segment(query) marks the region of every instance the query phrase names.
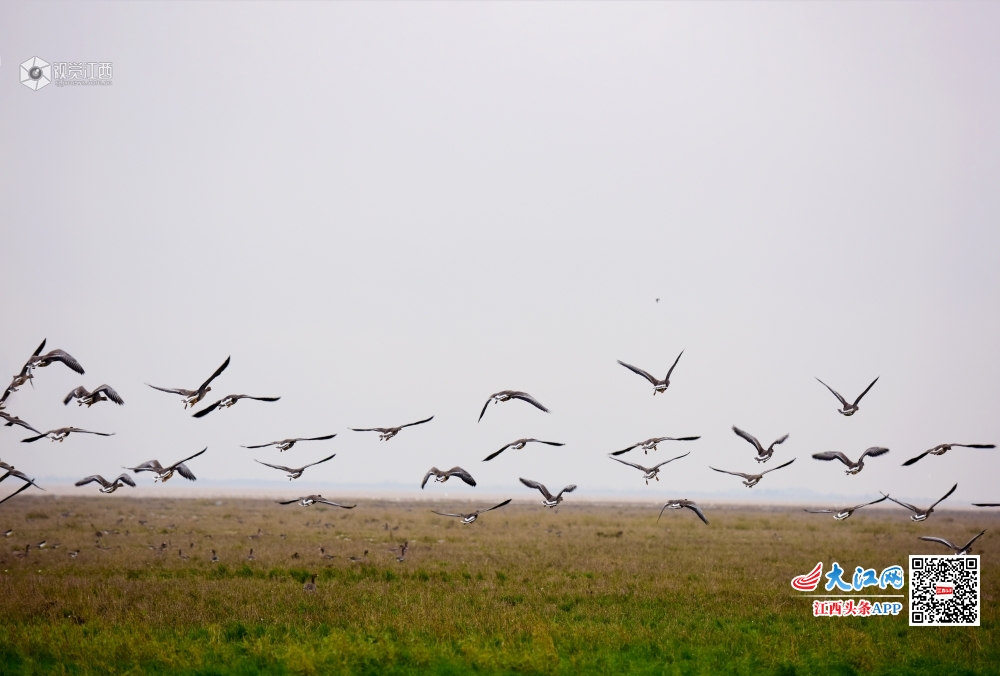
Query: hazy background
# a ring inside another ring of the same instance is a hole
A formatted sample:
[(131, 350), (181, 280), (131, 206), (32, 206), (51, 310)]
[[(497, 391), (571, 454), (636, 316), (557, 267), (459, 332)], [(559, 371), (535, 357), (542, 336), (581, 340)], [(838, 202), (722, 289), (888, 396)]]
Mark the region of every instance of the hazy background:
[[(1000, 7), (990, 3), (174, 3), (9, 3), (0, 9), (0, 373), (13, 375), (44, 336), (84, 364), (85, 377), (53, 364), (9, 400), (9, 409), (43, 430), (69, 425), (118, 434), (23, 445), (21, 428), (0, 428), (0, 458), (53, 485), (154, 458), (169, 463), (209, 446), (191, 466), (201, 486), (285, 489), (292, 498), (306, 490), (250, 459), (300, 465), (336, 452), (336, 459), (304, 475), (328, 496), (368, 490), (415, 490), (427, 467), (462, 464), (481, 482), (478, 491), (536, 500), (516, 477), (580, 486), (579, 497), (615, 494), (750, 500), (875, 498), (881, 489), (905, 499), (934, 500), (959, 481), (949, 506), (1000, 500), (1000, 451), (961, 450), (902, 469), (902, 461), (941, 442), (1000, 443), (1000, 226), (1000, 41)], [(113, 61), (113, 86), (30, 90), (18, 83), (18, 64), (36, 55), (48, 61)], [(281, 395), (278, 404), (249, 402), (193, 420), (177, 398), (142, 385), (195, 388), (229, 355), (233, 362), (210, 394)], [(651, 436), (698, 434), (702, 440), (624, 457), (651, 463), (691, 450), (648, 489), (639, 474), (604, 455)], [(707, 467), (756, 472), (752, 448), (729, 431), (734, 423), (768, 442), (790, 432), (768, 467), (798, 457), (753, 490)], [(893, 449), (854, 478), (809, 454), (841, 449), (853, 457), (872, 444)], [(73, 386), (115, 386), (127, 405), (62, 406), (61, 399)], [(478, 412), (491, 392), (525, 389), (552, 409), (549, 416), (519, 401), (493, 406), (478, 425)], [(685, 348), (666, 397), (616, 363), (619, 358), (661, 375)], [(436, 419), (384, 443), (346, 428), (398, 425), (434, 414)], [(881, 375), (854, 418), (844, 418), (816, 375), (851, 399)], [(566, 442), (564, 449), (530, 446), (483, 464), (480, 459), (521, 435)], [(238, 446), (333, 432), (339, 437), (279, 452)], [(435, 494), (476, 495), (454, 479)], [(193, 488), (176, 478), (158, 491)]]

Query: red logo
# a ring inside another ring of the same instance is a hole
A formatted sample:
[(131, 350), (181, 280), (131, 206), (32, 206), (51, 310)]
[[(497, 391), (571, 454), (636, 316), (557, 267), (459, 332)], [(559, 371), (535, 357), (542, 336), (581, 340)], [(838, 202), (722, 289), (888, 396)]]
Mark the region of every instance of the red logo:
[(950, 584), (944, 583), (939, 583), (935, 585), (935, 594), (938, 596), (954, 596), (954, 586)]
[(792, 587), (799, 591), (814, 591), (818, 584), (822, 574), (822, 562), (818, 562), (809, 574), (796, 576), (791, 582)]

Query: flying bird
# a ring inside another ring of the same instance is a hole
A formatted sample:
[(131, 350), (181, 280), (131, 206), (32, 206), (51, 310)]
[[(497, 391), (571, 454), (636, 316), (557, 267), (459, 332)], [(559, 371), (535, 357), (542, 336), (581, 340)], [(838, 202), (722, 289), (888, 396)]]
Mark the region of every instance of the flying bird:
[(651, 438), (633, 445), (622, 450), (611, 453), (612, 456), (617, 456), (625, 453), (640, 447), (644, 450), (644, 453), (657, 450), (658, 444), (664, 441), (690, 441), (700, 439), (700, 436), (691, 436), (678, 438), (667, 437)]
[(124, 404), (124, 401), (116, 391), (108, 385), (102, 384), (92, 392), (88, 391), (85, 387), (80, 386), (71, 391), (64, 399), (64, 405), (68, 405), (75, 397), (78, 405), (86, 405), (88, 408), (95, 403), (103, 401), (111, 401), (120, 406)]
[(866, 503), (841, 509), (805, 509), (804, 511), (811, 513), (834, 514), (833, 518), (839, 521), (848, 518), (857, 510), (863, 507), (879, 503), (887, 499), (887, 498), (884, 494), (882, 498)]
[(659, 468), (677, 459), (685, 457), (691, 453), (689, 452), (662, 462), (650, 468), (645, 467), (641, 465), (625, 461), (613, 456), (608, 456), (612, 459), (623, 464), (636, 468), (643, 472), (647, 486), (649, 481), (650, 480), (654, 479), (658, 481)]
[(855, 400), (851, 405), (837, 392), (821, 380), (817, 378), (816, 379), (827, 388), (830, 392), (834, 394), (841, 403), (843, 407), (837, 411), (845, 416), (851, 416), (859, 410), (858, 403), (872, 387), (876, 383), (879, 378), (877, 377)]
[(104, 433), (88, 431), (80, 428), (72, 427), (65, 427), (48, 431), (37, 436), (21, 439), (22, 443), (31, 443), (43, 438), (47, 437), (54, 441), (61, 442), (72, 433), (82, 433), (93, 434), (101, 436), (112, 436), (116, 433)]
[(446, 482), (450, 476), (454, 476), (460, 479), (470, 486), (476, 486), (476, 482), (472, 476), (465, 470), (457, 466), (445, 471), (440, 470), (436, 467), (432, 467), (425, 475), (421, 484), (421, 488), (423, 489), (431, 476), (435, 476), (435, 481), (439, 483)]
[(883, 493), (888, 499), (914, 512), (910, 517), (913, 521), (918, 522), (926, 520), (938, 504), (950, 496), (957, 488), (957, 482), (945, 495), (925, 510), (916, 507), (907, 503), (895, 499), (888, 495)]
[(248, 446), (240, 446), (249, 449), (257, 449), (271, 446), (275, 446), (282, 452), (291, 449), (297, 442), (306, 441), (327, 440), (336, 436), (336, 434), (332, 434), (323, 436), (311, 438), (293, 438), (277, 441), (273, 441), (267, 444)]
[(203, 409), (193, 414), (193, 417), (200, 418), (205, 416), (217, 408), (228, 408), (232, 406), (240, 399), (250, 399), (259, 401), (272, 402), (278, 401), (281, 397), (256, 397), (248, 395), (238, 394), (233, 394), (225, 397)]
[(20, 386), (32, 379), (31, 369), (30, 364), (40, 355), (41, 351), (45, 347), (47, 339), (43, 339), (41, 343), (32, 354), (17, 375), (14, 376), (10, 384), (0, 399), (0, 408), (2, 408), (4, 403), (10, 394), (17, 391)]
[(319, 461), (308, 464), (300, 468), (292, 468), (276, 465), (254, 460), (260, 464), (286, 472), (288, 475), (289, 481), (300, 477), (306, 468), (323, 463), (335, 457), (337, 454), (333, 454)]
[(230, 356), (224, 362), (197, 390), (190, 390), (178, 388), (165, 388), (152, 385), (147, 382), (146, 385), (154, 389), (165, 392), (181, 395), (185, 409), (192, 407), (204, 399), (207, 393), (213, 389), (208, 385), (216, 378), (227, 368), (230, 362)]
[(554, 497), (547, 488), (539, 482), (523, 478), (520, 478), (521, 483), (530, 488), (539, 490), (544, 497), (543, 506), (551, 508), (558, 506), (563, 500), (563, 494), (573, 492), (577, 487), (574, 483), (565, 487), (557, 494)]
[(346, 509), (353, 509), (357, 505), (344, 505), (329, 500), (320, 495), (311, 495), (307, 496), (285, 501), (277, 501), (278, 503), (283, 505), (294, 504), (296, 503), (301, 506), (307, 507), (317, 503), (329, 505), (334, 507), (338, 507)]
[(513, 399), (519, 399), (527, 402), (544, 412), (549, 413), (548, 409), (529, 394), (520, 391), (504, 390), (491, 395), (484, 406), (479, 417), (480, 422), (490, 402), (497, 403), (504, 402)]
[(812, 458), (825, 461), (836, 460), (840, 461), (849, 468), (844, 473), (848, 475), (853, 475), (857, 474), (863, 469), (865, 457), (877, 457), (885, 454), (889, 452), (889, 448), (879, 447), (870, 447), (864, 451), (856, 462), (850, 460), (844, 453), (837, 451), (824, 452), (813, 454)]
[(0, 469), (6, 470), (4, 474), (0, 478), (1, 483), (9, 477), (13, 477), (21, 480), (27, 484), (32, 485), (41, 490), (45, 490), (36, 484), (35, 481), (24, 474), (13, 466), (6, 463), (7, 462), (0, 461)]
[(692, 510), (707, 526), (709, 523), (700, 507), (692, 501), (685, 499), (673, 499), (675, 500), (670, 500), (662, 507), (657, 520), (658, 522), (663, 513), (667, 509), (681, 509), (686, 508)]
[(670, 378), (672, 373), (684, 351), (683, 349), (678, 356), (665, 377), (661, 381), (648, 372), (639, 368), (618, 360), (619, 364), (633, 372), (645, 378), (654, 386), (654, 390), (653, 394), (662, 393), (666, 391), (670, 384)]
[(710, 468), (718, 472), (725, 473), (741, 477), (744, 479), (743, 483), (746, 487), (751, 488), (760, 482), (760, 481), (765, 474), (772, 472), (785, 467), (793, 463), (795, 459), (793, 459), (783, 464), (760, 473), (761, 474), (750, 474), (721, 470), (710, 466)]
[(518, 450), (524, 448), (527, 443), (535, 442), (552, 446), (564, 446), (565, 444), (558, 442), (545, 441), (533, 438), (522, 438), (508, 444), (499, 450), (486, 457), (483, 461), (488, 461), (496, 457), (507, 449)]
[(113, 493), (119, 488), (125, 485), (136, 487), (136, 485), (132, 478), (126, 473), (121, 473), (113, 482), (109, 482), (100, 475), (93, 475), (86, 477), (75, 483), (75, 486), (83, 486), (93, 482), (97, 482), (101, 485), (100, 492), (107, 494)]
[(41, 432), (23, 420), (16, 416), (13, 416), (1, 410), (0, 411), (0, 417), (7, 422), (3, 425), (7, 427), (16, 425), (24, 428), (37, 434), (41, 434)]
[(904, 462), (902, 466), (910, 466), (928, 455), (942, 455), (953, 448), (958, 447), (984, 449), (992, 449), (997, 447), (993, 444), (959, 444), (954, 443), (950, 444), (940, 444)]
[(512, 498), (488, 508), (476, 510), (470, 513), (462, 514), (444, 513), (433, 510), (431, 510), (433, 513), (444, 516), (460, 518), (463, 524), (470, 524), (476, 521), (481, 514), (503, 507), (511, 502)]
[(349, 428), (353, 431), (365, 432), (372, 431), (379, 432), (379, 441), (387, 441), (395, 436), (404, 428), (426, 423), (432, 420), (435, 416), (432, 416), (425, 419), (396, 427), (382, 428)]
[(971, 553), (971, 545), (987, 531), (985, 529), (971, 539), (964, 546), (956, 546), (946, 539), (928, 536), (922, 536), (918, 539), (939, 543), (953, 550), (956, 556), (967, 555)]
[(207, 447), (201, 451), (169, 466), (163, 467), (157, 460), (153, 460), (143, 463), (137, 467), (123, 467), (137, 474), (144, 471), (153, 472), (157, 475), (154, 481), (159, 482), (165, 482), (171, 478), (175, 471), (184, 478), (191, 481), (195, 481), (196, 477), (186, 465), (185, 463), (201, 455), (207, 451)]
[(760, 463), (766, 462), (772, 457), (775, 446), (783, 443), (790, 435), (786, 434), (774, 441), (765, 450), (756, 437), (734, 426), (732, 426), (734, 433), (750, 443), (754, 446), (757, 452), (756, 460)]
[(39, 353), (44, 348), (46, 341), (45, 339), (23, 366), (21, 371), (11, 384), (12, 392), (25, 382), (32, 380), (34, 369), (46, 367), (56, 362), (62, 363), (72, 370), (81, 375), (85, 373), (83, 368), (76, 359), (63, 350), (59, 349), (53, 350), (43, 355)]

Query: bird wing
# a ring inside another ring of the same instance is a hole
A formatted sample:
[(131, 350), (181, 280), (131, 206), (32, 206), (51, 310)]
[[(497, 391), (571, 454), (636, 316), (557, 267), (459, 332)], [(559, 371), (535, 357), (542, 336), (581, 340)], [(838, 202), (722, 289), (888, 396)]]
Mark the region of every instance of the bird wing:
[(42, 433), (36, 436), (27, 438), (21, 440), (22, 443), (31, 443), (47, 436), (50, 433), (48, 432)]
[(890, 449), (882, 447), (870, 447), (862, 453), (861, 458), (862, 459), (867, 456), (870, 457), (877, 457), (888, 453)]
[(316, 502), (346, 509), (353, 509), (357, 505), (343, 505), (326, 499), (322, 497), (318, 497), (314, 500)]
[(979, 533), (979, 534), (975, 536), (964, 545), (963, 549), (967, 549), (978, 539), (986, 532), (985, 528), (984, 530)]
[(91, 431), (78, 428), (74, 427), (69, 428), (71, 432), (80, 433), (85, 433), (97, 435), (102, 436), (113, 436), (117, 433), (104, 433)]
[(74, 398), (78, 398), (86, 396), (88, 392), (84, 386), (78, 386), (67, 394), (63, 401), (64, 405), (68, 405)]
[(1000, 503), (973, 503), (972, 502), (973, 506), (988, 507), (1000, 507)]
[(320, 460), (306, 465), (301, 468), (302, 469), (317, 465), (330, 460), (336, 456), (336, 454), (332, 454), (332, 455)]
[(530, 488), (539, 490), (543, 495), (547, 499), (552, 501), (553, 497), (549, 491), (544, 485), (539, 482), (532, 480), (520, 478), (521, 483)]
[(24, 483), (20, 488), (6, 497), (0, 500), (0, 504), (8, 500), (21, 492), (28, 489), (32, 485), (28, 483)]
[(548, 409), (533, 397), (531, 395), (524, 392), (514, 392), (509, 395), (513, 398), (519, 399), (528, 402), (540, 410), (548, 413), (550, 409)]
[(690, 454), (690, 452), (683, 454), (667, 460), (660, 463), (656, 465), (650, 469), (656, 469), (677, 459), (683, 458)]
[(867, 393), (873, 386), (879, 378), (877, 377), (856, 399), (854, 402), (855, 407), (860, 401)]
[(664, 380), (669, 381), (671, 375), (679, 360), (683, 354), (684, 350), (682, 350), (669, 370)]
[(195, 481), (196, 477), (186, 465), (183, 462), (178, 464), (174, 467), (178, 474), (184, 478), (191, 481)]
[(496, 457), (504, 451), (519, 442), (511, 442), (503, 447), (499, 450), (493, 453), (486, 457), (483, 461), (488, 461)]
[(935, 507), (941, 502), (950, 496), (957, 488), (957, 482), (944, 496), (930, 506), (929, 511)]
[(970, 448), (985, 449), (992, 449), (997, 447), (993, 444), (950, 444), (953, 446)]
[(158, 460), (152, 460), (143, 463), (135, 467), (127, 467), (123, 468), (133, 471), (135, 473), (145, 471), (161, 472), (163, 469)]
[(116, 391), (107, 384), (103, 384), (94, 390), (93, 394), (103, 392), (109, 400), (118, 405), (123, 405), (124, 401)]
[(34, 432), (37, 434), (41, 434), (38, 430), (34, 428), (29, 424), (15, 416), (11, 416), (0, 410), (0, 417), (7, 421), (6, 426), (10, 426), (17, 425)]
[(180, 388), (165, 388), (153, 385), (147, 382), (145, 384), (153, 389), (155, 389), (164, 392), (178, 394), (184, 396), (191, 396), (198, 393), (196, 391), (192, 391)]
[(375, 431), (380, 433), (384, 433), (390, 430), (387, 428), (348, 428), (354, 431)]
[(660, 438), (660, 441), (670, 440), (679, 441), (689, 441), (696, 440), (700, 439), (700, 436), (690, 436), (686, 437), (682, 437), (678, 438), (666, 437)]
[(289, 473), (293, 473), (297, 470), (288, 467), (275, 465), (263, 462), (255, 459), (255, 462), (279, 470)]
[(41, 490), (45, 490), (38, 486), (32, 478), (30, 478), (20, 471), (12, 468), (8, 472), (9, 475), (22, 480), (29, 484), (33, 485)]
[(421, 484), (421, 489), (425, 489), (424, 488), (427, 482), (432, 475), (437, 475), (439, 472), (438, 468), (432, 467), (425, 475)]
[(654, 386), (658, 384), (658, 380), (653, 376), (649, 373), (639, 368), (618, 360), (617, 363), (618, 363), (633, 372), (647, 379)]
[(816, 379), (828, 389), (842, 404), (845, 409), (848, 405), (847, 401), (837, 392), (832, 388), (817, 377)]
[(452, 517), (465, 518), (466, 516), (467, 515), (461, 514), (456, 514), (439, 512), (434, 510), (430, 510), (434, 513), (440, 515)]
[(614, 452), (609, 455), (613, 456), (617, 456), (625, 453), (638, 447), (642, 445), (642, 442), (640, 442), (624, 449)]
[(913, 505), (904, 502), (891, 497), (890, 495), (882, 494), (888, 499), (904, 507), (915, 513), (919, 513), (921, 510)]
[(303, 499), (301, 498), (291, 499), (293, 500), (283, 501), (275, 501), (279, 504), (286, 505), (296, 503)]
[(756, 437), (742, 430), (735, 426), (731, 427), (736, 434), (753, 445), (757, 450), (759, 455), (763, 455), (765, 451)]
[(293, 440), (297, 442), (302, 441), (327, 440), (337, 436), (335, 432), (334, 434), (327, 435), (311, 438), (299, 438)]
[(247, 395), (235, 395), (234, 398), (243, 398), (255, 400), (259, 401), (272, 402), (278, 401), (281, 397), (259, 397)]
[(489, 405), (493, 399), (494, 394), (493, 396), (492, 394), (485, 404), (482, 410), (477, 422), (481, 420), (485, 413)]
[(100, 475), (90, 475), (80, 480), (73, 485), (78, 486), (83, 486), (93, 482), (97, 482), (104, 486), (108, 485), (108, 482)]
[(942, 538), (929, 536), (922, 536), (918, 539), (929, 541), (936, 542), (944, 545), (953, 550), (957, 551), (960, 549), (950, 542)]
[(566, 486), (557, 494), (557, 498), (565, 493), (570, 493), (576, 490), (577, 486), (578, 485), (573, 484)]
[(851, 508), (852, 511), (859, 509), (863, 507), (868, 506), (879, 503), (887, 499), (888, 496), (883, 495), (883, 497), (868, 503), (864, 503)]
[(545, 441), (533, 438), (525, 440), (531, 442), (541, 443), (547, 445), (560, 447), (565, 445), (564, 443), (558, 442)]
[(230, 356), (225, 361), (199, 388), (198, 391), (202, 391), (216, 378), (227, 368), (230, 362)]
[(806, 512), (811, 513), (831, 513), (838, 512), (841, 510), (823, 509), (814, 510), (812, 509), (805, 509)]
[(917, 462), (929, 454), (931, 450), (928, 450), (904, 462), (901, 466), (909, 466)]
[(508, 499), (498, 504), (486, 509), (478, 510), (474, 513), (479, 514), (494, 510), (504, 506), (510, 503), (512, 499)]
[(786, 434), (781, 437), (775, 440), (772, 444), (772, 446), (781, 444), (788, 439), (790, 435)]
[(33, 357), (37, 357), (45, 347), (47, 340), (48, 339), (43, 339), (43, 340), (38, 347), (32, 354), (31, 356)]
[(220, 400), (215, 402), (207, 407), (193, 414), (191, 417), (200, 418), (205, 416), (217, 408), (218, 408), (222, 400)]
[(432, 416), (425, 419), (415, 422), (399, 426), (398, 430), (399, 429), (426, 423), (432, 420), (435, 416)]
[(694, 503), (689, 503), (684, 504), (683, 506), (695, 512), (700, 519), (707, 525), (710, 524), (699, 506)]
[(476, 483), (473, 477), (466, 471), (460, 467), (455, 466), (446, 472), (450, 476), (455, 476), (461, 479), (467, 484), (471, 486), (476, 486)]
[(713, 470), (718, 472), (725, 473), (741, 477), (748, 480), (750, 479), (752, 475), (750, 475), (738, 472), (733, 472), (719, 469), (709, 466)]
[(270, 442), (265, 444), (260, 445), (240, 446), (247, 449), (256, 449), (268, 447), (280, 442)]
[(207, 447), (201, 451), (194, 454), (176, 463), (171, 467), (178, 468), (180, 464), (184, 463), (193, 459), (201, 455), (207, 451)]
[(648, 469), (640, 465), (619, 459), (619, 458), (612, 456), (608, 456), (612, 459), (621, 463), (635, 468), (645, 472), (649, 471)]
[(132, 487), (136, 487), (134, 480), (126, 473), (122, 473), (117, 477), (115, 481), (119, 481)]
[(84, 374), (84, 368), (78, 363), (76, 359), (61, 349), (56, 349), (43, 356), (46, 361), (58, 361), (63, 363), (71, 369), (79, 374)]
[(795, 458), (792, 459), (783, 464), (762, 472), (761, 475), (762, 476), (767, 473), (772, 472), (785, 467), (791, 464), (795, 461)]
[(812, 456), (815, 459), (827, 461), (834, 460), (838, 460), (848, 467), (854, 465), (844, 453), (837, 451), (830, 451), (828, 452), (817, 453)]

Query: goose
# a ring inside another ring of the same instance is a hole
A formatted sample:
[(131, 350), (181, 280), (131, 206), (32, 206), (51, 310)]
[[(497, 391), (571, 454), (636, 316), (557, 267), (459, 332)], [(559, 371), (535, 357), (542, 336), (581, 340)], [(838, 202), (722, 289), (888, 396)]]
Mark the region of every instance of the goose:
[(4, 537), (8, 538), (15, 533), (13, 529), (9, 529), (3, 533)]
[(626, 363), (618, 360), (618, 363), (624, 367), (648, 380), (654, 387), (653, 395), (665, 392), (668, 388), (670, 384), (670, 377), (684, 351), (683, 349), (671, 367), (664, 378), (660, 380), (644, 370)]
[(369, 551), (366, 549), (361, 557), (352, 556), (348, 557), (350, 561), (354, 563), (358, 563), (363, 562), (367, 560)]
[(910, 517), (912, 521), (918, 522), (926, 520), (934, 510), (937, 505), (951, 495), (957, 488), (957, 482), (945, 495), (925, 510), (920, 509), (912, 505), (895, 499), (888, 495), (883, 493), (888, 499), (914, 512)]
[(232, 406), (241, 399), (248, 399), (267, 402), (273, 402), (278, 401), (281, 397), (258, 397), (240, 394), (233, 394), (225, 397), (203, 409), (193, 414), (192, 417), (199, 418), (204, 417), (217, 408), (228, 408)]
[(971, 554), (971, 545), (987, 531), (985, 529), (971, 539), (964, 545), (960, 547), (953, 544), (946, 539), (929, 536), (922, 536), (918, 539), (939, 543), (953, 550), (956, 556), (966, 555)]
[(651, 438), (633, 445), (622, 450), (611, 453), (612, 456), (618, 456), (637, 448), (642, 448), (646, 453), (657, 450), (658, 444), (664, 441), (691, 441), (700, 439), (700, 436), (689, 436), (679, 438), (667, 437)]
[(328, 440), (338, 435), (334, 434), (331, 434), (323, 436), (311, 438), (293, 438), (275, 441), (265, 444), (249, 446), (241, 446), (242, 448), (253, 449), (266, 448), (264, 447), (275, 446), (282, 452), (289, 450), (298, 442), (307, 441)]
[(499, 450), (486, 457), (483, 461), (488, 461), (496, 457), (507, 449), (518, 450), (524, 448), (526, 444), (534, 442), (558, 447), (566, 445), (564, 443), (545, 441), (533, 438), (522, 438), (508, 444)]
[(201, 451), (169, 466), (163, 467), (157, 460), (153, 460), (143, 463), (137, 467), (122, 467), (137, 474), (144, 471), (153, 472), (157, 475), (154, 482), (165, 482), (171, 478), (175, 471), (184, 478), (191, 481), (195, 481), (196, 477), (184, 463), (193, 459), (201, 455), (207, 451), (207, 447)]
[(317, 503), (348, 509), (353, 509), (357, 505), (344, 505), (328, 500), (320, 495), (310, 495), (307, 496), (286, 501), (277, 501), (278, 504), (286, 505), (296, 503), (302, 506), (307, 507)]
[(529, 394), (520, 391), (504, 390), (491, 395), (484, 406), (479, 417), (480, 422), (490, 403), (499, 403), (507, 401), (511, 399), (519, 399), (529, 403), (544, 412), (549, 413), (548, 409)]
[(329, 554), (325, 551), (324, 547), (320, 547), (319, 550), (321, 557), (325, 559), (331, 559), (335, 558), (335, 555)]
[(0, 417), (7, 422), (3, 426), (10, 427), (16, 425), (24, 428), (37, 434), (41, 434), (41, 432), (23, 420), (16, 416), (13, 416), (1, 410), (0, 411)]
[(299, 468), (291, 468), (283, 466), (275, 465), (255, 460), (258, 463), (287, 473), (289, 480), (292, 480), (301, 477), (305, 469), (309, 467), (323, 463), (334, 458), (337, 454), (333, 454), (317, 462), (311, 463)]
[(562, 494), (572, 492), (578, 487), (574, 484), (568, 485), (561, 490), (557, 495), (553, 496), (547, 488), (539, 482), (523, 478), (519, 478), (520, 482), (529, 488), (539, 490), (544, 497), (542, 505), (546, 507), (553, 508), (559, 505), (564, 499)]
[(856, 475), (863, 469), (865, 457), (877, 457), (885, 454), (889, 452), (889, 448), (879, 447), (870, 447), (864, 451), (856, 462), (850, 460), (844, 453), (837, 451), (825, 452), (813, 454), (814, 459), (826, 461), (835, 460), (839, 460), (848, 468), (844, 473), (848, 475)]
[(180, 559), (184, 560), (188, 560), (189, 558), (190, 557), (184, 554), (182, 549), (178, 549), (178, 554)]
[(408, 550), (408, 540), (401, 545), (399, 550), (400, 554), (396, 557), (397, 561), (401, 563), (404, 562), (406, 554)]
[(460, 479), (470, 486), (476, 486), (476, 482), (472, 476), (465, 470), (457, 466), (445, 471), (440, 470), (436, 467), (432, 467), (425, 475), (421, 484), (421, 489), (423, 489), (431, 476), (435, 476), (435, 481), (439, 483), (443, 483), (447, 481), (449, 477), (454, 476)]
[(73, 550), (69, 552), (68, 553), (71, 558), (77, 558), (80, 552), (79, 548), (78, 550)]
[(772, 456), (774, 451), (774, 447), (783, 443), (790, 435), (786, 434), (772, 442), (765, 450), (757, 438), (733, 425), (734, 433), (753, 445), (757, 452), (756, 460), (759, 463), (767, 462)]
[(710, 466), (714, 471), (720, 472), (742, 477), (744, 479), (743, 483), (746, 487), (751, 488), (760, 482), (760, 481), (765, 474), (772, 472), (785, 467), (793, 463), (795, 459), (793, 459), (783, 464), (760, 473), (761, 474), (748, 474), (723, 470), (718, 469)]
[(690, 454), (689, 452), (662, 462), (650, 468), (645, 467), (641, 465), (625, 461), (613, 456), (609, 456), (611, 459), (634, 468), (638, 469), (644, 473), (644, 477), (647, 485), (650, 480), (654, 479), (658, 481), (659, 468), (677, 459), (683, 458)]
[(317, 575), (313, 574), (312, 573), (310, 581), (305, 583), (302, 589), (307, 592), (316, 592), (316, 586), (315, 582)]
[(19, 488), (14, 492), (0, 500), (0, 505), (13, 497), (29, 488), (32, 484), (27, 483), (23, 483), (20, 488)]
[(230, 362), (230, 356), (224, 362), (197, 390), (190, 390), (178, 388), (165, 388), (152, 385), (147, 382), (146, 385), (154, 389), (164, 392), (181, 395), (184, 408), (193, 407), (198, 403), (203, 400), (207, 393), (213, 389), (208, 385), (216, 378), (227, 368)]
[(507, 499), (507, 500), (488, 508), (476, 510), (470, 513), (459, 514), (439, 512), (435, 510), (431, 510), (433, 513), (444, 516), (460, 518), (463, 524), (470, 524), (476, 521), (481, 514), (503, 507), (510, 503), (512, 499)]
[(403, 425), (397, 427), (381, 428), (349, 428), (353, 431), (364, 432), (374, 431), (379, 433), (379, 441), (385, 441), (394, 437), (404, 428), (423, 424), (433, 420), (434, 416), (432, 416), (425, 419)]
[(848, 518), (857, 510), (864, 507), (879, 503), (887, 499), (883, 494), (883, 498), (851, 507), (832, 509), (806, 509), (803, 511), (810, 513), (834, 514), (834, 519), (840, 521)]
[(21, 439), (22, 443), (32, 443), (38, 440), (46, 437), (50, 438), (53, 442), (61, 442), (72, 433), (81, 433), (92, 434), (102, 436), (112, 436), (116, 433), (108, 433), (94, 432), (75, 427), (65, 427), (48, 431), (26, 439)]
[(68, 405), (75, 397), (78, 405), (86, 405), (88, 408), (95, 403), (106, 401), (111, 401), (120, 406), (124, 404), (123, 400), (117, 392), (107, 384), (102, 384), (96, 388), (93, 392), (88, 391), (85, 387), (80, 386), (71, 391), (64, 399), (64, 405)]
[(997, 447), (993, 444), (962, 444), (953, 443), (949, 444), (940, 444), (904, 462), (902, 466), (910, 466), (928, 455), (942, 455), (953, 448), (958, 447), (982, 449), (993, 449)]
[(211, 562), (216, 563), (218, 563), (220, 560), (216, 553), (216, 552), (213, 548), (211, 551), (212, 556), (211, 557)]
[(91, 475), (75, 483), (75, 486), (82, 486), (94, 482), (101, 484), (100, 493), (111, 494), (124, 485), (128, 485), (132, 487), (137, 487), (132, 478), (126, 473), (122, 473), (112, 482), (107, 481), (100, 475)]
[(662, 517), (663, 512), (667, 509), (689, 509), (695, 513), (707, 526), (709, 523), (700, 507), (692, 501), (685, 499), (671, 499), (662, 507), (659, 515), (657, 521)]
[(24, 366), (19, 376), (15, 377), (15, 381), (19, 379), (22, 381), (16, 386), (18, 387), (25, 382), (33, 379), (33, 373), (34, 369), (47, 367), (53, 363), (58, 362), (62, 363), (78, 374), (82, 375), (86, 372), (76, 359), (63, 350), (59, 349), (53, 350), (43, 355), (39, 353), (45, 347), (46, 340), (43, 340), (41, 344), (27, 361)]
[(842, 408), (837, 411), (844, 416), (851, 416), (859, 410), (858, 405), (860, 401), (876, 382), (879, 378), (877, 377), (855, 400), (851, 405), (837, 392), (821, 380), (816, 378), (823, 385), (841, 402)]
[(256, 560), (254, 554), (254, 549), (250, 548), (249, 554), (247, 555), (246, 560), (251, 561), (252, 561)]
[(15, 392), (24, 384), (32, 379), (31, 366), (32, 362), (40, 355), (41, 351), (46, 345), (47, 339), (43, 339), (41, 343), (32, 354), (17, 375), (13, 376), (12, 380), (10, 384), (0, 400), (0, 408), (2, 408), (3, 404), (11, 393)]

